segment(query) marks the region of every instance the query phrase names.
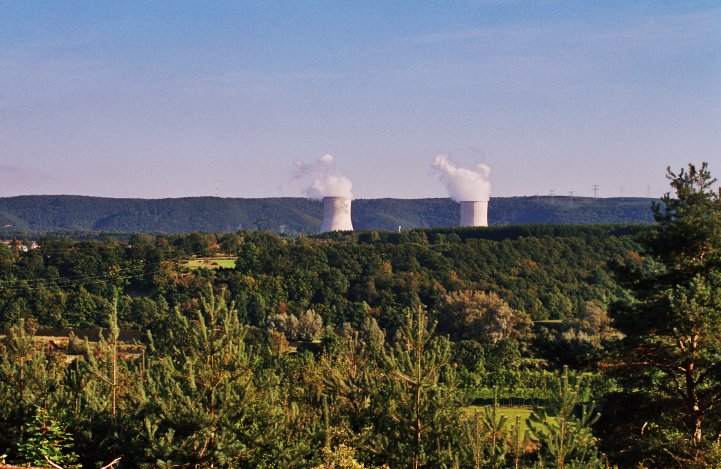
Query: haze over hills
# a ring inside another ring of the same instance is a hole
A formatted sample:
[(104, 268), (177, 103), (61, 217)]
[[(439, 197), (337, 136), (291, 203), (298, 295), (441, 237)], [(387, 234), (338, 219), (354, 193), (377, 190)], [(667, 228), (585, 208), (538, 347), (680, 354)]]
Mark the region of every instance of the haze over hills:
[[(72, 230), (115, 232), (158, 232), (179, 233), (197, 231), (233, 231), (241, 229), (260, 229), (291, 233), (317, 233), (321, 223), (322, 201), (303, 198), (261, 198), (255, 199), (200, 197), (157, 199), (106, 198), (68, 195), (21, 196), (0, 198), (0, 233), (49, 232)], [(524, 197), (492, 198), (489, 207), (489, 224), (495, 225), (536, 224), (542, 223), (565, 224), (652, 223), (651, 205), (653, 198), (597, 198), (534, 196)], [(355, 199), (352, 208), (352, 220), (356, 230), (389, 230), (452, 226), (458, 225), (459, 205), (448, 198), (412, 199), (385, 199)]]

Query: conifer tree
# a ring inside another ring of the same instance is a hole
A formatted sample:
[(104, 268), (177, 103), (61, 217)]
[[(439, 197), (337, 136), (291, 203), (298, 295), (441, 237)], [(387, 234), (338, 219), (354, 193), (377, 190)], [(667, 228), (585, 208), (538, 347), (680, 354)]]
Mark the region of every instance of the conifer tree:
[(145, 435), (149, 462), (160, 465), (182, 465), (238, 467), (242, 461), (247, 461), (273, 437), (274, 428), (271, 422), (278, 417), (271, 406), (274, 401), (271, 393), (260, 394), (254, 379), (253, 358), (245, 343), (246, 329), (240, 324), (232, 305), (228, 306), (223, 293), (217, 295), (210, 289), (201, 299), (196, 321), (191, 322), (176, 310), (175, 318), (183, 333), (170, 356), (160, 356), (149, 365), (146, 380)]
[(467, 446), (470, 450), (470, 455), (474, 469), (480, 469), (484, 467), (486, 462), (486, 444), (487, 442), (481, 420), (481, 412), (477, 410), (473, 412), (473, 418), (466, 421), (466, 442)]
[[(550, 411), (545, 407), (538, 408), (534, 411), (529, 420), (531, 431), (541, 446), (541, 456), (543, 461), (558, 469), (571, 468), (601, 468), (606, 467), (604, 461), (599, 458), (596, 446), (596, 440), (592, 433), (591, 427), (601, 415), (596, 412), (594, 403), (586, 404), (581, 401), (584, 391), (584, 380), (580, 377), (575, 379), (569, 376), (568, 368), (564, 368), (558, 379), (557, 386), (552, 390)], [(580, 414), (576, 411), (580, 406)]]
[(101, 331), (98, 342), (85, 341), (85, 352), (83, 357), (75, 360), (65, 368), (61, 391), (61, 397), (65, 406), (69, 411), (69, 421), (76, 437), (75, 442), (82, 463), (87, 464), (123, 454), (123, 459), (131, 460), (132, 446), (130, 442), (141, 426), (136, 417), (140, 397), (138, 392), (141, 378), (137, 361), (129, 357), (123, 357), (119, 339), (120, 331), (117, 318), (118, 304), (117, 291), (114, 295), (107, 321), (108, 327), (107, 332)]
[(667, 169), (673, 193), (667, 193), (653, 209), (657, 223), (642, 240), (645, 257), (637, 259), (622, 275), (634, 298), (615, 314), (616, 325), (625, 335), (623, 350), (619, 360), (626, 375), (628, 387), (637, 390), (643, 401), (654, 401), (654, 405), (644, 416), (643, 427), (660, 428), (661, 432), (652, 432), (663, 452), (673, 454), (679, 465), (689, 466), (691, 460), (699, 459), (705, 443), (721, 434), (720, 414), (721, 394), (721, 190), (714, 190), (715, 180), (711, 175), (705, 162), (699, 168), (691, 164), (677, 173)]
[(321, 362), (324, 384), (330, 399), (329, 411), (333, 416), (333, 423), (339, 436), (346, 437), (340, 443), (363, 448), (364, 444), (373, 428), (374, 423), (371, 410), (374, 400), (379, 398), (382, 382), (382, 374), (379, 365), (380, 355), (362, 340), (358, 332), (353, 332), (348, 337), (344, 337), (333, 356), (325, 355)]
[(508, 425), (508, 417), (500, 414), (500, 407), (498, 403), (498, 390), (494, 387), (494, 401), (492, 406), (486, 407), (480, 415), (481, 424), (487, 440), (486, 448), (488, 453), (486, 467), (502, 467), (505, 462), (507, 453)]
[(469, 463), (475, 468), (501, 468), (508, 467), (509, 451), (514, 457), (514, 463), (518, 462), (523, 451), (522, 446), (525, 441), (525, 435), (521, 435), (519, 421), (509, 427), (507, 416), (501, 414), (497, 396), (497, 387), (494, 391), (493, 405), (474, 411), (473, 416), (464, 422), (465, 430), (465, 445), (470, 459)]
[(7, 338), (0, 348), (0, 452), (7, 450), (12, 458), (14, 445), (24, 436), (26, 426), (31, 423), (39, 406), (46, 409), (57, 405), (57, 390), (61, 383), (63, 365), (57, 356), (45, 354), (37, 348), (34, 338), (34, 329), (22, 319), (18, 324), (10, 328)]
[(113, 301), (113, 305), (109, 317), (109, 335), (107, 339), (101, 333), (100, 340), (96, 347), (92, 348), (86, 340), (86, 358), (88, 365), (88, 369), (93, 376), (99, 380), (107, 391), (107, 401), (111, 418), (114, 423), (118, 412), (118, 394), (120, 385), (119, 372), (120, 374), (119, 366), (122, 366), (119, 360), (119, 350), (118, 346), (119, 330), (117, 319), (117, 308), (118, 300), (116, 291)]
[(521, 459), (526, 452), (526, 446), (529, 441), (528, 438), (528, 430), (521, 431), (521, 416), (516, 415), (514, 424), (512, 425), (510, 433), (511, 433), (510, 447), (513, 458), (513, 465), (514, 469), (519, 469)]
[(451, 357), (450, 344), (446, 338), (433, 336), (435, 325), (429, 325), (427, 313), (419, 307), (415, 313), (407, 313), (405, 324), (398, 332), (393, 348), (388, 351), (385, 358), (387, 387), (384, 400), (379, 402), (385, 414), (385, 425), (377, 429), (385, 446), (384, 461), (395, 467), (409, 467), (416, 469), (423, 467), (441, 467), (451, 465), (459, 449), (460, 411), (461, 404), (453, 370), (449, 365)]

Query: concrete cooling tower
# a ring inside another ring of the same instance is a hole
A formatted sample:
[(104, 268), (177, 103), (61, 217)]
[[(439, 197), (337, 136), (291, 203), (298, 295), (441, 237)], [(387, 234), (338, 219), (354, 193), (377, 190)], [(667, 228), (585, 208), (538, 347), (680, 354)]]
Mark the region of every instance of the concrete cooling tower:
[(352, 231), (353, 229), (351, 218), (351, 199), (343, 197), (323, 197), (323, 218), (320, 232), (341, 231)]
[(460, 201), (460, 226), (477, 226), (488, 227), (488, 222), (487, 216), (488, 208), (488, 201)]

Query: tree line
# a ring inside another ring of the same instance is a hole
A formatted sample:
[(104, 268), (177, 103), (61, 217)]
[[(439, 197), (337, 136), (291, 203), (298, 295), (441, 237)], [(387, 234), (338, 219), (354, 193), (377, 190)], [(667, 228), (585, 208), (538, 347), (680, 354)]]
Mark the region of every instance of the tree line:
[[(0, 238), (3, 233), (21, 235), (27, 232), (41, 233), (69, 230), (118, 233), (146, 232), (185, 233), (196, 231), (210, 231), (233, 232), (239, 230), (264, 230), (282, 233), (317, 233), (321, 224), (322, 212), (322, 201), (303, 198), (276, 198), (242, 199), (211, 197), (197, 197), (152, 200), (142, 199), (122, 199), (60, 195), (0, 197)], [(649, 208), (652, 199), (641, 198), (529, 197), (496, 198), (490, 203), (489, 214), (491, 223), (497, 225), (513, 225), (529, 223), (595, 224), (608, 223), (647, 223), (652, 221)], [(430, 199), (360, 199), (353, 202), (352, 213), (354, 228), (364, 230), (397, 230), (398, 226), (409, 229), (458, 225), (459, 208), (457, 203), (448, 198)]]

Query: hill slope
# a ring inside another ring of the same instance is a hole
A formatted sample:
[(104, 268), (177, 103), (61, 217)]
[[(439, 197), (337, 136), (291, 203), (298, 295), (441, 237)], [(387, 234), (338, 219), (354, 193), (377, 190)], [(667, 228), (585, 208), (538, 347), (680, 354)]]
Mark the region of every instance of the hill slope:
[[(0, 232), (40, 232), (73, 230), (117, 232), (164, 232), (177, 233), (197, 231), (232, 231), (240, 229), (263, 229), (275, 231), (316, 233), (321, 223), (322, 205), (320, 201), (298, 198), (235, 199), (231, 198), (201, 197), (168, 199), (122, 199), (61, 195), (57, 196), (21, 196), (0, 198)], [(513, 197), (509, 198), (492, 198), (489, 207), (489, 223), (493, 225), (548, 223), (560, 224), (641, 223), (652, 221), (650, 207), (652, 199), (636, 198)], [(396, 230), (400, 226), (406, 229), (457, 225), (459, 213), (458, 204), (449, 199), (360, 199), (353, 202), (353, 222), (356, 229)]]

